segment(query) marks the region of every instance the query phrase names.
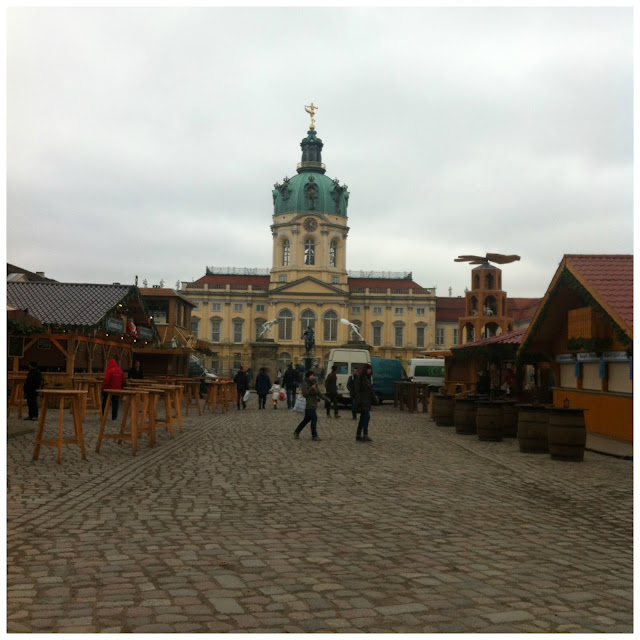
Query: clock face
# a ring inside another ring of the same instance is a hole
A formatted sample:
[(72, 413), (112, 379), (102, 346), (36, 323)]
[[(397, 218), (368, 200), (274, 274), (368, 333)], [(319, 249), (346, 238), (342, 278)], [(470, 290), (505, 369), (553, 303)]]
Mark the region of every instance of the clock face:
[(304, 229), (308, 231), (314, 231), (317, 227), (317, 221), (313, 218), (306, 218), (303, 224)]

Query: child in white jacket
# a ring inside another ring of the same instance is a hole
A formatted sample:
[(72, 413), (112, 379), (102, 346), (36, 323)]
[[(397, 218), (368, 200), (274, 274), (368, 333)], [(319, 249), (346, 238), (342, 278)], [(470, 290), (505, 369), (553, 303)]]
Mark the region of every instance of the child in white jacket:
[(274, 410), (277, 409), (277, 404), (280, 397), (281, 387), (279, 379), (276, 379), (270, 390), (272, 394), (273, 406)]

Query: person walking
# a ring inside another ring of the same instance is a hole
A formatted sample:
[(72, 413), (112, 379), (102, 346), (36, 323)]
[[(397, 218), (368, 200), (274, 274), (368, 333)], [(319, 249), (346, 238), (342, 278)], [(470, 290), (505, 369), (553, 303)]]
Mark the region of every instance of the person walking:
[(290, 362), (285, 372), (282, 381), (282, 385), (286, 391), (287, 406), (289, 410), (295, 405), (296, 397), (296, 390), (299, 385), (299, 373), (294, 369), (292, 364)]
[[(108, 362), (102, 385), (101, 403), (102, 407), (102, 412), (104, 415), (108, 390), (122, 390), (125, 380), (125, 375), (118, 365), (115, 359), (108, 360)], [(119, 396), (113, 395), (111, 399), (112, 416), (112, 420), (116, 420), (119, 406)]]
[(370, 364), (365, 364), (362, 368), (356, 379), (357, 401), (360, 412), (360, 418), (357, 426), (356, 441), (364, 441), (368, 442), (373, 440), (368, 435), (368, 427), (370, 419), (370, 413), (371, 407), (374, 402), (374, 395), (372, 389), (372, 369)]
[(243, 367), (241, 366), (232, 381), (236, 384), (237, 396), (237, 409), (240, 410), (240, 405), (242, 402), (242, 409), (246, 409), (246, 403), (243, 397), (245, 393), (249, 388), (249, 383), (247, 375)]
[(331, 404), (333, 404), (334, 412), (334, 418), (340, 418), (338, 411), (337, 379), (337, 375), (336, 372), (338, 367), (334, 364), (331, 368), (331, 371), (325, 381), (325, 388), (327, 399), (325, 403), (325, 408), (327, 413), (327, 417), (330, 417), (331, 408)]
[(310, 423), (312, 441), (320, 441), (321, 439), (318, 435), (316, 426), (317, 424), (317, 404), (320, 399), (328, 400), (329, 399), (318, 390), (316, 380), (313, 371), (307, 371), (305, 374), (305, 379), (301, 387), (301, 392), (306, 400), (306, 405), (304, 417), (295, 430), (294, 435), (295, 439), (299, 439), (299, 434), (306, 425)]
[(255, 385), (256, 392), (258, 396), (258, 409), (266, 409), (266, 398), (271, 386), (271, 381), (264, 367), (260, 369), (256, 378)]
[(26, 379), (23, 385), (24, 396), (27, 402), (28, 408), (28, 416), (24, 420), (37, 420), (39, 416), (37, 397), (37, 390), (43, 387), (43, 379), (36, 360), (29, 363), (29, 368)]
[(274, 410), (277, 410), (277, 406), (282, 390), (279, 379), (276, 379), (273, 385), (270, 390), (272, 394), (272, 398), (273, 406)]
[(354, 366), (352, 375), (348, 379), (347, 384), (347, 388), (350, 394), (352, 414), (353, 420), (357, 420), (357, 391), (356, 387), (357, 383), (358, 369)]

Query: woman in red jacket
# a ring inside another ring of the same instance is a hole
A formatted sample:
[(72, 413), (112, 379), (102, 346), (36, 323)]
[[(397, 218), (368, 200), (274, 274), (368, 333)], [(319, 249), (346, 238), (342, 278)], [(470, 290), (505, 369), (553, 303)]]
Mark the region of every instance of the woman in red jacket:
[[(115, 359), (110, 359), (107, 365), (107, 369), (105, 373), (102, 385), (102, 413), (104, 414), (106, 402), (107, 394), (105, 390), (116, 389), (122, 389), (125, 379), (123, 371), (119, 368)], [(115, 395), (111, 398), (112, 416), (112, 420), (116, 420), (118, 411), (119, 401), (119, 397)]]

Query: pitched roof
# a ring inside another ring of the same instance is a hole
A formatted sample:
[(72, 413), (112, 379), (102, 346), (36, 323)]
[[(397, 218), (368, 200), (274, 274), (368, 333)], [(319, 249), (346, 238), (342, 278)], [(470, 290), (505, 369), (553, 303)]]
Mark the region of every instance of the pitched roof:
[(194, 302), (179, 292), (170, 288), (162, 288), (154, 287), (152, 288), (140, 288), (140, 294), (143, 298), (160, 297), (175, 297), (179, 298), (193, 307), (197, 306)]
[(597, 301), (613, 319), (617, 321), (623, 329), (633, 330), (633, 255), (594, 255), (566, 254), (563, 260), (566, 267), (586, 289), (590, 291)]
[(17, 280), (21, 276), (25, 276), (27, 281), (45, 281), (56, 282), (53, 279), (44, 277), (44, 275), (40, 275), (39, 273), (35, 273), (18, 266), (14, 265), (10, 263), (7, 263), (7, 272), (8, 280)]
[(95, 326), (122, 300), (129, 295), (132, 285), (113, 285), (47, 282), (42, 282), (15, 282), (7, 283), (7, 303), (22, 309), (28, 309), (29, 314), (37, 318), (44, 324), (60, 325)]

